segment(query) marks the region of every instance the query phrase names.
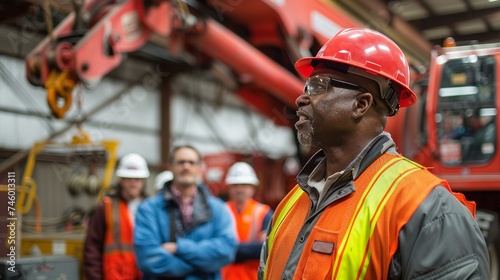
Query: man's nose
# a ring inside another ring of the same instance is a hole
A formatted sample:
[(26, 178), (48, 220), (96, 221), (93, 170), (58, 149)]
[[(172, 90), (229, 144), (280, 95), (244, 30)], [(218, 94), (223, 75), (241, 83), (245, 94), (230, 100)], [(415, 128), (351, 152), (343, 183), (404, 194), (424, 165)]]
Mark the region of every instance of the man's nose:
[(299, 96), (298, 96), (295, 102), (298, 107), (300, 107), (304, 106), (308, 104), (310, 100), (309, 99), (309, 95), (304, 92)]

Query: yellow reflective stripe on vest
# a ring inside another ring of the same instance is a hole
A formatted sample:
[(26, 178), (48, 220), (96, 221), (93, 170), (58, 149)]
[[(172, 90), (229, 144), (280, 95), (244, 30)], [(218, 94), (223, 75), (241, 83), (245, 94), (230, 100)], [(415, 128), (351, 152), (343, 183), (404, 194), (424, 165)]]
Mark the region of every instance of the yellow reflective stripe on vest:
[[(351, 221), (340, 245), (334, 264), (332, 271), (332, 279), (363, 279), (366, 274), (371, 255), (368, 245), (381, 213), (392, 194), (396, 189), (399, 183), (408, 175), (421, 169), (418, 165), (405, 160), (401, 158), (395, 158), (386, 163), (377, 173), (369, 183), (355, 210), (355, 215)], [(366, 221), (369, 221), (369, 229), (366, 228)]]
[[(294, 204), (304, 192), (300, 187), (295, 189), (295, 191), (290, 198), (286, 203), (282, 210), (279, 214), (275, 222), (273, 223), (272, 228), (267, 241), (267, 246), (268, 250), (267, 253), (269, 254), (272, 250), (276, 234), (276, 233), (279, 229), (280, 228), (283, 221), (290, 211), (291, 208)], [(267, 273), (269, 265), (266, 261), (266, 263), (264, 271), (264, 279), (267, 279)]]
[(268, 252), (271, 252), (272, 250), (273, 245), (276, 233), (279, 229), (280, 228), (283, 221), (289, 212), (291, 208), (294, 204), (304, 192), (301, 188), (297, 188), (279, 214), (275, 222), (269, 235), (268, 242), (267, 241), (268, 247)]

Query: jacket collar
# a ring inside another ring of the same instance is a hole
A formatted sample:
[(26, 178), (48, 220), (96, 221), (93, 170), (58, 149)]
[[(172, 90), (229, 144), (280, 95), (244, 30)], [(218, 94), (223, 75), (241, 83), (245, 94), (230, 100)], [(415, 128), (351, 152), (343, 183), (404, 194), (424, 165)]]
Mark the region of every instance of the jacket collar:
[[(207, 186), (203, 184), (199, 184), (197, 187), (197, 194), (194, 198), (193, 205), (193, 218), (189, 228), (184, 229), (187, 231), (211, 219), (212, 215), (211, 210), (209, 204), (209, 198), (211, 194)], [(177, 202), (175, 200), (171, 191), (171, 185), (172, 181), (167, 182), (162, 190), (163, 194), (158, 194), (163, 197), (164, 204), (164, 208), (173, 207), (178, 208)]]
[[(339, 180), (343, 181), (346, 180), (354, 180), (376, 159), (381, 155), (386, 152), (397, 154), (394, 141), (392, 139), (389, 133), (383, 132), (372, 140), (356, 157), (348, 166), (344, 171)], [(325, 159), (325, 154), (323, 150), (318, 150), (308, 161), (297, 175), (296, 180), (299, 186), (308, 193), (310, 192), (310, 187), (308, 183), (309, 178), (314, 169)]]
[[(171, 190), (172, 182), (174, 181), (170, 181), (166, 183), (162, 189), (161, 192), (163, 192), (163, 196), (164, 200), (168, 202), (175, 201)], [(198, 195), (208, 196), (211, 195), (211, 194), (207, 186), (203, 184), (199, 184), (198, 186), (197, 184), (197, 191)]]

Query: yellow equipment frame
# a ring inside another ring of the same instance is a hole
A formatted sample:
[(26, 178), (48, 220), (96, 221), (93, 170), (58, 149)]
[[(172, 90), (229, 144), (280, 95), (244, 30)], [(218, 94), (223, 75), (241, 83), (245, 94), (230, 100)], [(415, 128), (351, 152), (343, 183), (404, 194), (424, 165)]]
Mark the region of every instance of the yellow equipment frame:
[(27, 162), (21, 184), (19, 199), (16, 204), (18, 213), (25, 214), (31, 210), (33, 203), (36, 199), (37, 184), (33, 178), (31, 177), (35, 166), (36, 158), (43, 150), (49, 147), (78, 148), (76, 147), (103, 147), (108, 155), (107, 161), (102, 182), (102, 186), (97, 199), (99, 201), (110, 186), (116, 162), (117, 148), (119, 145), (119, 141), (115, 140), (107, 140), (99, 142), (92, 142), (89, 136), (83, 129), (79, 128), (80, 135), (75, 135), (70, 143), (54, 143), (47, 141), (35, 142), (30, 150)]

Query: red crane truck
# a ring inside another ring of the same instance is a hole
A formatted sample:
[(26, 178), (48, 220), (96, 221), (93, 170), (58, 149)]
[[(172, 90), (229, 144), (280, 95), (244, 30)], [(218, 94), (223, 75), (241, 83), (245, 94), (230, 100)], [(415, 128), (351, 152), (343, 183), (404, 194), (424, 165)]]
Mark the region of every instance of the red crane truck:
[(418, 104), (401, 111), (399, 115), (389, 120), (387, 129), (397, 143), (399, 152), (419, 163), (430, 168), (433, 173), (448, 181), (453, 190), (463, 192), (469, 200), (475, 200), (478, 210), (477, 219), (489, 246), (492, 279), (499, 279), (499, 255), (500, 241), (498, 219), (500, 211), (500, 155), (498, 151), (498, 114), (500, 90), (498, 86), (500, 75), (500, 43), (488, 44), (471, 44), (456, 46), (450, 37), (442, 47), (437, 46), (432, 52), (428, 76), (419, 83), (417, 88), (420, 92)]

